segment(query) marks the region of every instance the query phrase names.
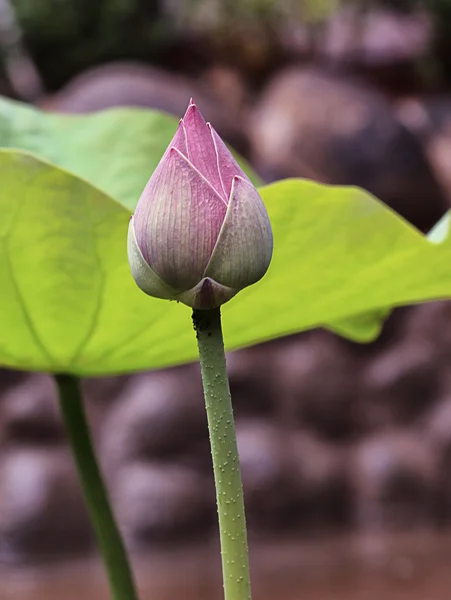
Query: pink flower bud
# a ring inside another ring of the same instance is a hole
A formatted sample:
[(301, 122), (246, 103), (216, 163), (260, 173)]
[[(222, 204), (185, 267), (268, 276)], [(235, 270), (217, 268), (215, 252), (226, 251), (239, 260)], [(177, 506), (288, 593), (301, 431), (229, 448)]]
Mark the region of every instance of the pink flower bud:
[(237, 292), (261, 279), (269, 267), (273, 245), (271, 226), (265, 207), (256, 189), (237, 163), (215, 130), (205, 121), (192, 100), (173, 139), (141, 195), (129, 227), (128, 252), (131, 271), (138, 286), (150, 296), (180, 301), (194, 308), (207, 309), (216, 307), (230, 300)]

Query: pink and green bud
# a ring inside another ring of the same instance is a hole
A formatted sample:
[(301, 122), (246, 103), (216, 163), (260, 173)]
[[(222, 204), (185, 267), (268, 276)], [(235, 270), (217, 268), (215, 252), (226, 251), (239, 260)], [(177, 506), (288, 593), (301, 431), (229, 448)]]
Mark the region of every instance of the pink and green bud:
[(196, 105), (191, 102), (173, 139), (140, 197), (135, 213), (130, 222), (128, 240), (128, 253), (131, 270), (137, 285), (145, 292), (154, 297), (179, 301), (194, 308), (207, 309), (217, 307), (229, 300), (242, 289), (257, 282), (266, 273), (271, 260), (273, 245), (271, 226), (265, 207), (256, 189), (237, 163), (217, 133), (203, 118)]

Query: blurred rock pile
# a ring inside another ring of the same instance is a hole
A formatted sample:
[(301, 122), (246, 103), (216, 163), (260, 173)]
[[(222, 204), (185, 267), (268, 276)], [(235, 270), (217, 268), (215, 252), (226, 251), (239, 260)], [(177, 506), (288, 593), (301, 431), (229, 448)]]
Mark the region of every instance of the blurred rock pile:
[[(323, 331), (315, 331), (232, 353), (228, 358), (251, 536), (328, 534), (345, 529), (384, 530), (418, 527), (436, 527), (451, 520), (451, 378), (448, 370), (451, 359), (451, 304), (434, 303), (414, 309), (405, 309), (392, 317), (385, 334), (375, 345), (359, 347)], [(198, 366), (188, 365), (169, 370), (84, 382), (87, 408), (99, 454), (119, 521), (130, 548), (141, 549), (157, 544), (181, 543), (215, 534), (214, 493), (207, 432)], [(52, 380), (44, 375), (28, 375), (1, 371), (0, 420), (0, 560), (32, 560), (90, 551), (94, 544), (59, 414)]]
[[(446, 48), (445, 37), (433, 38), (435, 15), (423, 11), (395, 12), (384, 3), (362, 14), (352, 2), (314, 33), (287, 21), (276, 37), (247, 36), (247, 47), (230, 45), (227, 36), (218, 38), (214, 63), (205, 58), (196, 72), (172, 73), (159, 67), (123, 62), (88, 69), (54, 94), (39, 99), (44, 108), (66, 112), (85, 112), (112, 106), (148, 106), (181, 115), (191, 95), (222, 136), (248, 156), (265, 181), (298, 175), (330, 183), (359, 185), (372, 192), (426, 233), (451, 205), (451, 95), (429, 84), (422, 69), (437, 40)], [(387, 529), (411, 527), (436, 527), (451, 520), (451, 303), (441, 302), (395, 311), (377, 343), (359, 347), (323, 331), (315, 331), (230, 354), (229, 363), (250, 530), (253, 537), (279, 533), (302, 535), (326, 534), (343, 529)], [(97, 447), (121, 527), (131, 548), (191, 540), (215, 534), (214, 494), (206, 422), (197, 366), (185, 366), (166, 371), (85, 382), (86, 401)], [(54, 388), (49, 377), (0, 372), (0, 560), (22, 560), (89, 551), (94, 545), (57, 407)], [(46, 55), (44, 19), (31, 42), (42, 46), (34, 57), (43, 62)], [(191, 57), (206, 56), (196, 37)], [(64, 23), (66, 27), (90, 28), (87, 20)], [(181, 51), (171, 64), (181, 66), (186, 56)], [(34, 11), (19, 14), (23, 20), (36, 18)], [(446, 0), (434, 4), (446, 13)], [(165, 2), (168, 15), (174, 3)], [(290, 47), (290, 62), (283, 48)]]

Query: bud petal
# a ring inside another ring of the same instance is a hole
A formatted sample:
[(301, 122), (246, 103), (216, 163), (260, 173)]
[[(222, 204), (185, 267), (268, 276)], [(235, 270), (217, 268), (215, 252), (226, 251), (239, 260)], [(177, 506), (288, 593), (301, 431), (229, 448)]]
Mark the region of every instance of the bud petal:
[(186, 132), (184, 125), (183, 120), (180, 120), (177, 130), (160, 163), (163, 162), (163, 158), (169, 153), (172, 148), (175, 148), (181, 152), (184, 156), (188, 156)]
[(199, 172), (177, 149), (171, 148), (149, 181), (138, 203), (134, 219), (136, 240), (144, 258), (159, 277), (171, 287), (179, 290), (188, 289), (194, 286), (201, 280), (215, 244), (226, 213), (226, 204)]
[(216, 282), (233, 289), (239, 290), (256, 282), (266, 273), (272, 257), (273, 241), (270, 223), (264, 204), (254, 186), (246, 179), (236, 176), (233, 180), (231, 196), (225, 219), (204, 276), (213, 278)]
[(237, 294), (239, 290), (235, 290), (222, 285), (209, 278), (205, 278), (192, 289), (181, 293), (176, 296), (175, 299), (193, 308), (206, 310), (218, 307), (228, 301)]
[(188, 152), (187, 156), (190, 161), (207, 180), (221, 197), (226, 201), (228, 196), (224, 194), (219, 172), (216, 152), (210, 129), (200, 112), (194, 104), (190, 104), (183, 119), (186, 135)]
[(128, 257), (131, 271), (135, 281), (142, 291), (154, 297), (165, 299), (173, 299), (177, 292), (161, 280), (146, 262), (140, 250), (136, 240), (134, 228), (134, 218), (132, 217), (129, 224), (128, 235)]
[(233, 179), (236, 175), (251, 183), (248, 177), (242, 170), (229, 150), (226, 145), (211, 125), (209, 126), (214, 144), (219, 168), (221, 182), (224, 193), (228, 201), (230, 197)]

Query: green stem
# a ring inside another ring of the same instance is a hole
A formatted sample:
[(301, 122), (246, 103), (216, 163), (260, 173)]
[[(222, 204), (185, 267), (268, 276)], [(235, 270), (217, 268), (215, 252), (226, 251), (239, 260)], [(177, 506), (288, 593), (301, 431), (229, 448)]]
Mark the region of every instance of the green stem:
[(113, 600), (137, 600), (133, 578), (124, 545), (113, 515), (107, 493), (94, 452), (80, 390), (79, 379), (68, 375), (55, 375), (63, 418), (67, 431), (70, 445), (76, 464), (86, 504), (95, 532), (100, 551), (106, 568)]
[(209, 431), (213, 462), (219, 523), (225, 600), (251, 600), (251, 593), (248, 552), (243, 493), (234, 421), (226, 365), (221, 323), (220, 308), (209, 310), (193, 310), (193, 323), (196, 330)]

